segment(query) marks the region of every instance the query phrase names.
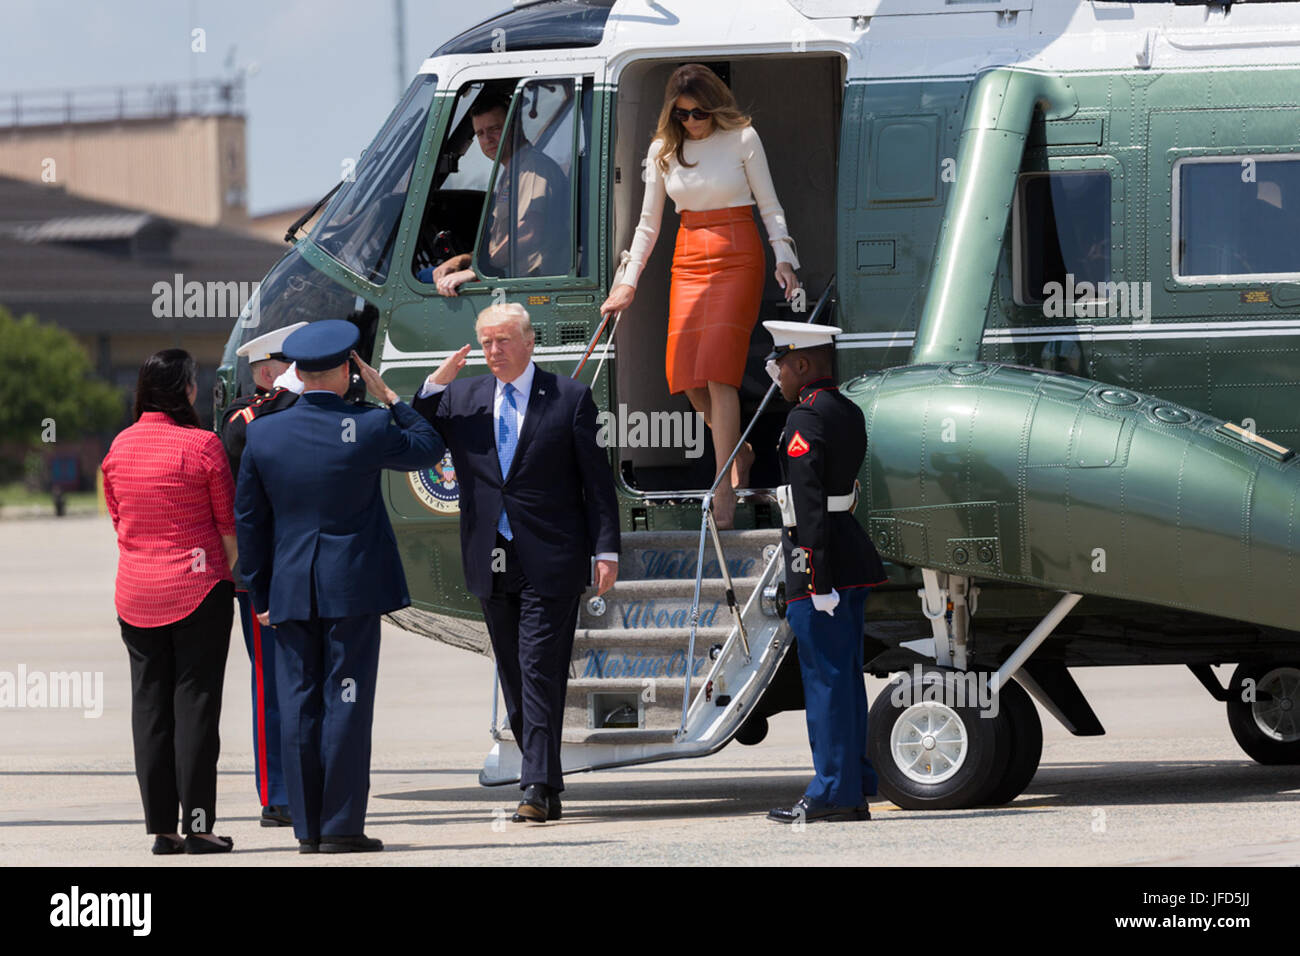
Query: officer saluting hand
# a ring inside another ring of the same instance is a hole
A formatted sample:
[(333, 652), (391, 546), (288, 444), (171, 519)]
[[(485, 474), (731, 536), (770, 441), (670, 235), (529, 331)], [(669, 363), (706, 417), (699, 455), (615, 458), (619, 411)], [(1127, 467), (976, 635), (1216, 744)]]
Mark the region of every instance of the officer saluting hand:
[(864, 684), (863, 614), (868, 589), (887, 580), (882, 563), (867, 534), (851, 513), (856, 501), (856, 479), (865, 458), (867, 441), (863, 411), (841, 395), (832, 374), (836, 327), (792, 322), (764, 321), (776, 345), (768, 357), (768, 370), (787, 401), (798, 402), (789, 414), (778, 446), (785, 485), (778, 492), (783, 522), (782, 545), (786, 570), (787, 620), (796, 637), (815, 776), (796, 805), (770, 810), (768, 818), (781, 822), (871, 819), (866, 798), (876, 792), (876, 778), (867, 756), (867, 705)]

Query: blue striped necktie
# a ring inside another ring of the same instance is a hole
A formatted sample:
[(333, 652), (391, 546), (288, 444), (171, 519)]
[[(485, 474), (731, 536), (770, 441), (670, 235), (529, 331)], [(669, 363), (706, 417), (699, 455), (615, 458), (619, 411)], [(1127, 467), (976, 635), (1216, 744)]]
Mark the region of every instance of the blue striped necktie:
[[(506, 383), (503, 387), (503, 397), (497, 423), (497, 448), (501, 472), (503, 479), (508, 475), (518, 442), (517, 425), (517, 406), (514, 397), (516, 390), (512, 384)], [(513, 536), (503, 502), (502, 509), (496, 529), (509, 541)]]

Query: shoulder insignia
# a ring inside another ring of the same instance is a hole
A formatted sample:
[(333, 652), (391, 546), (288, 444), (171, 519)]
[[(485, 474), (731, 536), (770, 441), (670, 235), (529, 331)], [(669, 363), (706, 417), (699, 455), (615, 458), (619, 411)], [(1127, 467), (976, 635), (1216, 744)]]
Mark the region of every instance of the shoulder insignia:
[(787, 454), (791, 457), (799, 457), (809, 452), (811, 447), (798, 430), (796, 431), (786, 447)]
[(246, 407), (240, 410), (238, 414), (243, 417), (246, 423), (251, 423), (254, 419), (256, 417), (252, 407)]

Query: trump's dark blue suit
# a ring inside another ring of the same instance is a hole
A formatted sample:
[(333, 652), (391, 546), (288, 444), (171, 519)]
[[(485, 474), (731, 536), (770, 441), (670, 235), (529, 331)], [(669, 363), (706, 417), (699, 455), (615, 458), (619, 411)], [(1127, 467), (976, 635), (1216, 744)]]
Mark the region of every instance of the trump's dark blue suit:
[[(588, 386), (535, 367), (522, 428), (508, 474), (501, 473), (494, 408), (497, 380), (492, 374), (453, 381), (444, 391), (413, 401), (413, 408), (431, 421), (450, 449), (460, 487), (461, 548), (467, 587), (481, 601), (491, 637), (512, 731), (523, 755), (520, 787), (540, 782), (561, 791), (560, 743), (564, 702), (579, 597), (590, 582), (593, 555), (619, 552), (618, 504), (608, 457), (596, 441), (596, 407)], [(508, 542), (498, 536), (498, 521), (504, 508), (513, 537)]]
[(285, 411), (251, 421), (240, 469), (235, 506), (240, 563), (255, 612), (269, 612), (283, 659), (277, 662), (284, 770), (296, 835), (301, 839), (362, 834), (369, 783), (370, 735), (379, 644), (379, 615), (410, 604), (395, 537), (382, 500), (379, 479), (384, 468), (407, 471), (431, 467), (446, 451), (443, 442), (423, 418), (403, 402), (386, 409), (349, 404), (332, 392), (311, 391)]

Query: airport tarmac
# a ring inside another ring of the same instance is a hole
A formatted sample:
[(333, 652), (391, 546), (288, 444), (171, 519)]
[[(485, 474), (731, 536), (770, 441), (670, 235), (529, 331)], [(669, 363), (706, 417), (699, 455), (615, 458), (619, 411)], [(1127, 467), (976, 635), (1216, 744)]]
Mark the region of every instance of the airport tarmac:
[(234, 853), (197, 859), (150, 856), (132, 760), (128, 663), (112, 607), (117, 545), (107, 517), (0, 521), (0, 671), (103, 673), (102, 715), (87, 716), (79, 709), (0, 708), (0, 865), (301, 866), (592, 864), (748, 864), (1209, 865), (1300, 865), (1300, 768), (1256, 766), (1234, 744), (1222, 709), (1186, 670), (1178, 667), (1087, 669), (1074, 671), (1109, 733), (1101, 738), (1074, 738), (1045, 714), (1043, 765), (1025, 793), (1005, 808), (914, 813), (877, 801), (871, 822), (786, 827), (763, 819), (767, 808), (796, 800), (811, 772), (803, 714), (776, 716), (767, 740), (753, 748), (733, 743), (712, 757), (569, 777), (562, 821), (541, 826), (508, 823), (518, 789), (479, 787), (476, 774), (489, 745), (491, 662), (384, 625), (367, 832), (385, 841), (384, 853), (300, 857), (290, 829), (260, 828), (252, 770), (249, 666), (237, 622), (232, 635), (222, 717), (217, 832), (234, 837)]

